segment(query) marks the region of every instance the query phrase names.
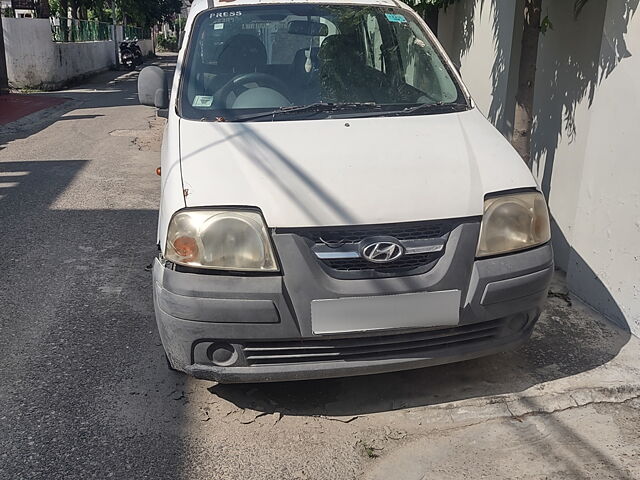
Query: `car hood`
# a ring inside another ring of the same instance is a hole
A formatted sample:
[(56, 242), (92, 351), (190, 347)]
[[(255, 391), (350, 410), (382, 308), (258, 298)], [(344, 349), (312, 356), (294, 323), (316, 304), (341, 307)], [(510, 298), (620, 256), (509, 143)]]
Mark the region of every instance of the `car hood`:
[(466, 112), (419, 116), (265, 122), (217, 123), (180, 120), (181, 165), (187, 206), (251, 206), (261, 208), (269, 227), (288, 227), (387, 223), (483, 215), (484, 194), (508, 189), (537, 186), (532, 175), (508, 143), (477, 110), (473, 109)]

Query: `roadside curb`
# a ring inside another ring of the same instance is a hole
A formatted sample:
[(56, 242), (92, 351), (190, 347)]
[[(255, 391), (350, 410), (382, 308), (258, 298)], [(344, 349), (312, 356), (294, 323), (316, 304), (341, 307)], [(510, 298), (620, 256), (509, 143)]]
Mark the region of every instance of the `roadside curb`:
[(640, 384), (636, 385), (621, 385), (617, 387), (584, 388), (555, 394), (517, 398), (513, 400), (505, 399), (505, 403), (512, 417), (517, 418), (533, 415), (548, 414), (589, 405), (606, 403), (610, 404), (623, 403), (640, 397)]
[[(377, 462), (370, 465), (359, 478), (369, 480), (380, 480), (390, 478), (398, 480), (424, 480), (432, 478), (434, 465), (448, 464), (456, 454), (455, 445), (470, 445), (470, 450), (486, 456), (482, 458), (472, 455), (474, 463), (482, 474), (482, 478), (491, 478), (490, 470), (500, 463), (501, 449), (506, 449), (505, 457), (510, 458), (508, 452), (522, 451), (524, 456), (528, 448), (537, 454), (542, 446), (556, 452), (559, 445), (565, 445), (562, 435), (566, 435), (578, 445), (584, 445), (582, 438), (567, 434), (566, 418), (556, 421), (550, 419), (552, 415), (596, 405), (621, 405), (640, 398), (640, 383), (630, 385), (614, 385), (603, 387), (569, 389), (562, 391), (533, 394), (509, 394), (462, 401), (440, 406), (431, 406), (407, 414), (420, 414), (419, 428), (408, 429), (403, 441), (390, 443), (391, 448), (383, 448), (385, 453)], [(540, 425), (560, 425), (557, 430), (540, 428)], [(535, 461), (536, 455), (524, 459), (524, 465)], [(580, 414), (573, 418), (591, 418), (592, 413)], [(560, 478), (556, 476), (547, 476), (540, 474), (540, 478)], [(497, 439), (506, 443), (495, 447)], [(460, 459), (460, 468), (464, 471), (464, 461)], [(452, 475), (441, 478), (460, 478)]]
[[(419, 430), (411, 433), (422, 433), (460, 428), (485, 422), (502, 420), (510, 418), (517, 420), (530, 416), (550, 414), (594, 404), (617, 404), (640, 398), (640, 383), (631, 385), (625, 384), (590, 388), (588, 387), (552, 392), (538, 386), (519, 394), (508, 394), (453, 402), (441, 405), (435, 405), (414, 409), (404, 412), (404, 421), (408, 420), (414, 425), (419, 425)], [(535, 394), (527, 393), (532, 389), (541, 390)]]
[(640, 397), (640, 384), (635, 385), (624, 385), (605, 387), (571, 389), (561, 392), (550, 392), (537, 395), (506, 395), (489, 398), (471, 405), (465, 402), (458, 404), (447, 405), (444, 409), (449, 410), (451, 424), (458, 426), (470, 423), (477, 423), (508, 418), (519, 420), (528, 416), (550, 414), (574, 408), (578, 408), (593, 404), (604, 403), (622, 403)]

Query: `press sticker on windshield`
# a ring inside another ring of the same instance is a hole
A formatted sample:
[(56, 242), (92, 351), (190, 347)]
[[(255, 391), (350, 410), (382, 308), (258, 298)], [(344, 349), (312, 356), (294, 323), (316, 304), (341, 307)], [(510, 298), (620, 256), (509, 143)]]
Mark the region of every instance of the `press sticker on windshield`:
[(209, 16), (209, 18), (229, 18), (242, 16), (242, 11), (223, 11), (221, 12), (212, 12)]
[(192, 106), (195, 107), (209, 107), (212, 105), (213, 101), (213, 96), (207, 96), (197, 95), (194, 99)]
[(406, 19), (403, 15), (399, 14), (394, 14), (389, 13), (385, 14), (386, 18), (391, 22), (400, 23), (407, 23)]

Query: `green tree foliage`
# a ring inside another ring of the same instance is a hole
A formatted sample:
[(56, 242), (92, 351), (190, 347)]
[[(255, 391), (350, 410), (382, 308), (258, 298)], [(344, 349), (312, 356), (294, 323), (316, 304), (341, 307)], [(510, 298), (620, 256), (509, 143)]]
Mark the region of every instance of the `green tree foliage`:
[(118, 5), (132, 22), (140, 26), (149, 27), (160, 21), (167, 21), (173, 19), (174, 15), (180, 12), (182, 5), (182, 0), (119, 0)]
[(405, 0), (405, 3), (410, 6), (415, 10), (422, 15), (424, 15), (424, 12), (430, 9), (437, 8), (445, 8), (449, 5), (454, 3), (460, 0)]
[[(158, 22), (172, 20), (175, 15), (180, 12), (182, 5), (182, 0), (116, 0), (116, 19), (120, 22), (124, 22), (123, 14), (126, 15), (126, 23), (148, 28)], [(71, 18), (92, 19), (107, 22), (112, 20), (111, 0), (49, 0), (49, 4), (52, 15), (63, 17), (70, 16)]]

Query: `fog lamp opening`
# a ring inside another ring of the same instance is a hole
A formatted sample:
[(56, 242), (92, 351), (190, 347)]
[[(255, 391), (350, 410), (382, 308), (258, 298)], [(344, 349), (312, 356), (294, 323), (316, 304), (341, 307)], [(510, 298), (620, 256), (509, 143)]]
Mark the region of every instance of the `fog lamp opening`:
[(239, 355), (235, 348), (230, 344), (223, 342), (218, 342), (211, 345), (207, 350), (207, 355), (211, 362), (218, 366), (231, 366), (237, 362)]

